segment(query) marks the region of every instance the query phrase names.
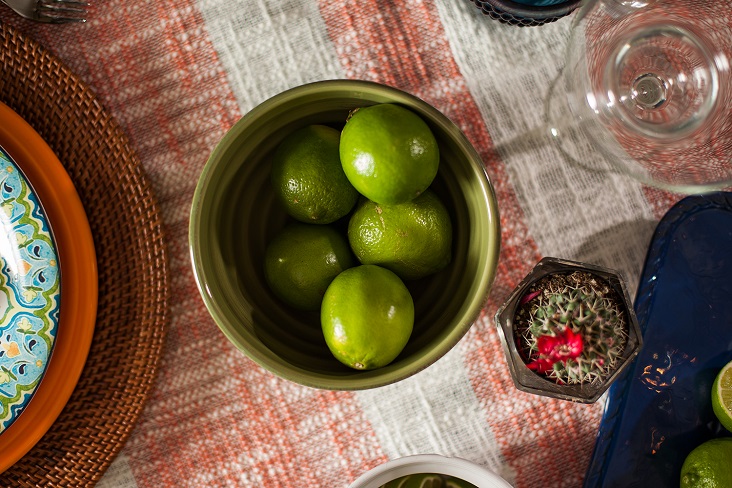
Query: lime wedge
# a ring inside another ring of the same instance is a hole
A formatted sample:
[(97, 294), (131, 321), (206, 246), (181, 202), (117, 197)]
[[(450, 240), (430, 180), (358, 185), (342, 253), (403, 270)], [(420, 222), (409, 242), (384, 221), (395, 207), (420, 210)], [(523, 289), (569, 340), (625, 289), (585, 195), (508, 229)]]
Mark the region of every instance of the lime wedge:
[(476, 486), (466, 481), (456, 478), (451, 477), (446, 480), (445, 484), (445, 488), (477, 488)]
[(413, 474), (411, 475), (407, 475), (391, 481), (381, 487), (382, 488), (443, 488), (443, 478), (437, 474)]
[(732, 361), (723, 367), (716, 377), (712, 389), (712, 404), (713, 410), (723, 427), (732, 433)]

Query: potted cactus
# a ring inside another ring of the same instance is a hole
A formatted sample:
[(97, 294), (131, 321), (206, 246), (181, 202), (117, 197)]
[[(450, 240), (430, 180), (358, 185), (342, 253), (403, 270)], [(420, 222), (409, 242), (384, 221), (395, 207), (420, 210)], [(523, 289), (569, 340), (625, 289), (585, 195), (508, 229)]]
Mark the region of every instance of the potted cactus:
[(514, 382), (519, 390), (585, 403), (595, 402), (638, 353), (641, 345), (641, 335), (624, 282), (617, 272), (605, 268), (553, 258), (544, 258), (518, 286), (496, 315), (496, 321)]

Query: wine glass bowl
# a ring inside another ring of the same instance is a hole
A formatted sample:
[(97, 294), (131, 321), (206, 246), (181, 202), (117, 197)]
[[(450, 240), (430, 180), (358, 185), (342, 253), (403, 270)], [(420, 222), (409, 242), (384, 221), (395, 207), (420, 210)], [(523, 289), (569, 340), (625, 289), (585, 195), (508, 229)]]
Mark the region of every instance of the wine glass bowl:
[(732, 1), (635, 2), (616, 0), (591, 0), (583, 5), (574, 21), (566, 53), (566, 64), (560, 76), (555, 82), (546, 101), (546, 116), (551, 136), (570, 159), (586, 167), (628, 174), (649, 185), (686, 193), (694, 193), (724, 188), (732, 184), (732, 78), (730, 74), (730, 60), (732, 56), (732, 38), (726, 19), (732, 11)]
[(602, 84), (599, 88), (607, 95), (606, 104), (618, 99), (619, 115), (624, 117), (639, 130), (652, 137), (664, 138), (685, 135), (697, 128), (706, 120), (714, 107), (719, 90), (719, 70), (715, 63), (713, 47), (699, 26), (691, 25), (683, 17), (668, 17), (634, 20), (632, 16), (627, 16), (619, 22), (613, 23), (605, 34), (612, 43), (613, 49), (606, 63)]

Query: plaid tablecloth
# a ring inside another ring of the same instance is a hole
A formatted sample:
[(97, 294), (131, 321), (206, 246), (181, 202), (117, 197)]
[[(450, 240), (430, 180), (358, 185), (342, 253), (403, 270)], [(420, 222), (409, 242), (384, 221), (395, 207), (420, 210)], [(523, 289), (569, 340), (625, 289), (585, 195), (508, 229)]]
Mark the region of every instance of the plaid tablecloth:
[[(88, 24), (53, 26), (24, 21), (0, 5), (0, 18), (53, 52), (88, 84), (124, 128), (141, 159), (159, 199), (169, 241), (172, 278), (172, 321), (156, 387), (133, 434), (99, 486), (107, 488), (210, 486), (297, 487), (344, 487), (365, 471), (391, 459), (416, 453), (435, 453), (469, 459), (499, 473), (517, 487), (579, 487), (589, 461), (602, 411), (602, 402), (587, 406), (520, 393), (512, 384), (491, 317), (516, 284), (543, 255), (582, 260), (619, 269), (635, 289), (652, 232), (659, 218), (680, 197), (647, 188), (623, 176), (586, 172), (567, 163), (554, 148), (534, 140), (512, 140), (540, 122), (542, 99), (563, 61), (562, 52), (571, 24), (571, 16), (538, 28), (516, 28), (488, 19), (468, 0), (93, 0)], [(259, 367), (229, 344), (207, 313), (196, 288), (189, 259), (187, 237), (190, 205), (198, 175), (216, 143), (243, 114), (278, 92), (307, 82), (337, 78), (366, 79), (392, 85), (425, 99), (453, 120), (479, 151), (497, 193), (502, 227), (502, 247), (498, 272), (486, 308), (458, 346), (430, 368), (397, 385), (360, 392), (333, 392), (307, 388), (282, 380)]]

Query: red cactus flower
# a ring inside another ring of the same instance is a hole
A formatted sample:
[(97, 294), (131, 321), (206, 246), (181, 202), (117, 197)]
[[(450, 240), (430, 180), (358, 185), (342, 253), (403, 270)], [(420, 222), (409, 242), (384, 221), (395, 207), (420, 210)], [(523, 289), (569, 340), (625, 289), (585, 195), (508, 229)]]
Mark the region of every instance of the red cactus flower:
[(555, 336), (549, 335), (543, 335), (537, 338), (537, 346), (539, 354), (539, 358), (527, 364), (528, 368), (539, 373), (544, 373), (553, 369), (553, 365), (558, 362), (579, 357), (583, 350), (582, 336), (573, 332), (571, 328), (567, 327), (565, 331)]
[(539, 337), (537, 343), (539, 354), (550, 359), (554, 362), (561, 360), (562, 361), (579, 357), (583, 350), (582, 336), (573, 332), (571, 328), (567, 327), (564, 332), (555, 336), (545, 335)]
[(532, 292), (525, 295), (524, 295), (520, 301), (520, 305), (523, 305), (527, 303), (542, 293), (542, 290), (537, 290), (539, 291)]
[(553, 366), (556, 361), (549, 359), (541, 359), (541, 358), (527, 364), (528, 368), (535, 371), (539, 373), (545, 373), (552, 370)]

